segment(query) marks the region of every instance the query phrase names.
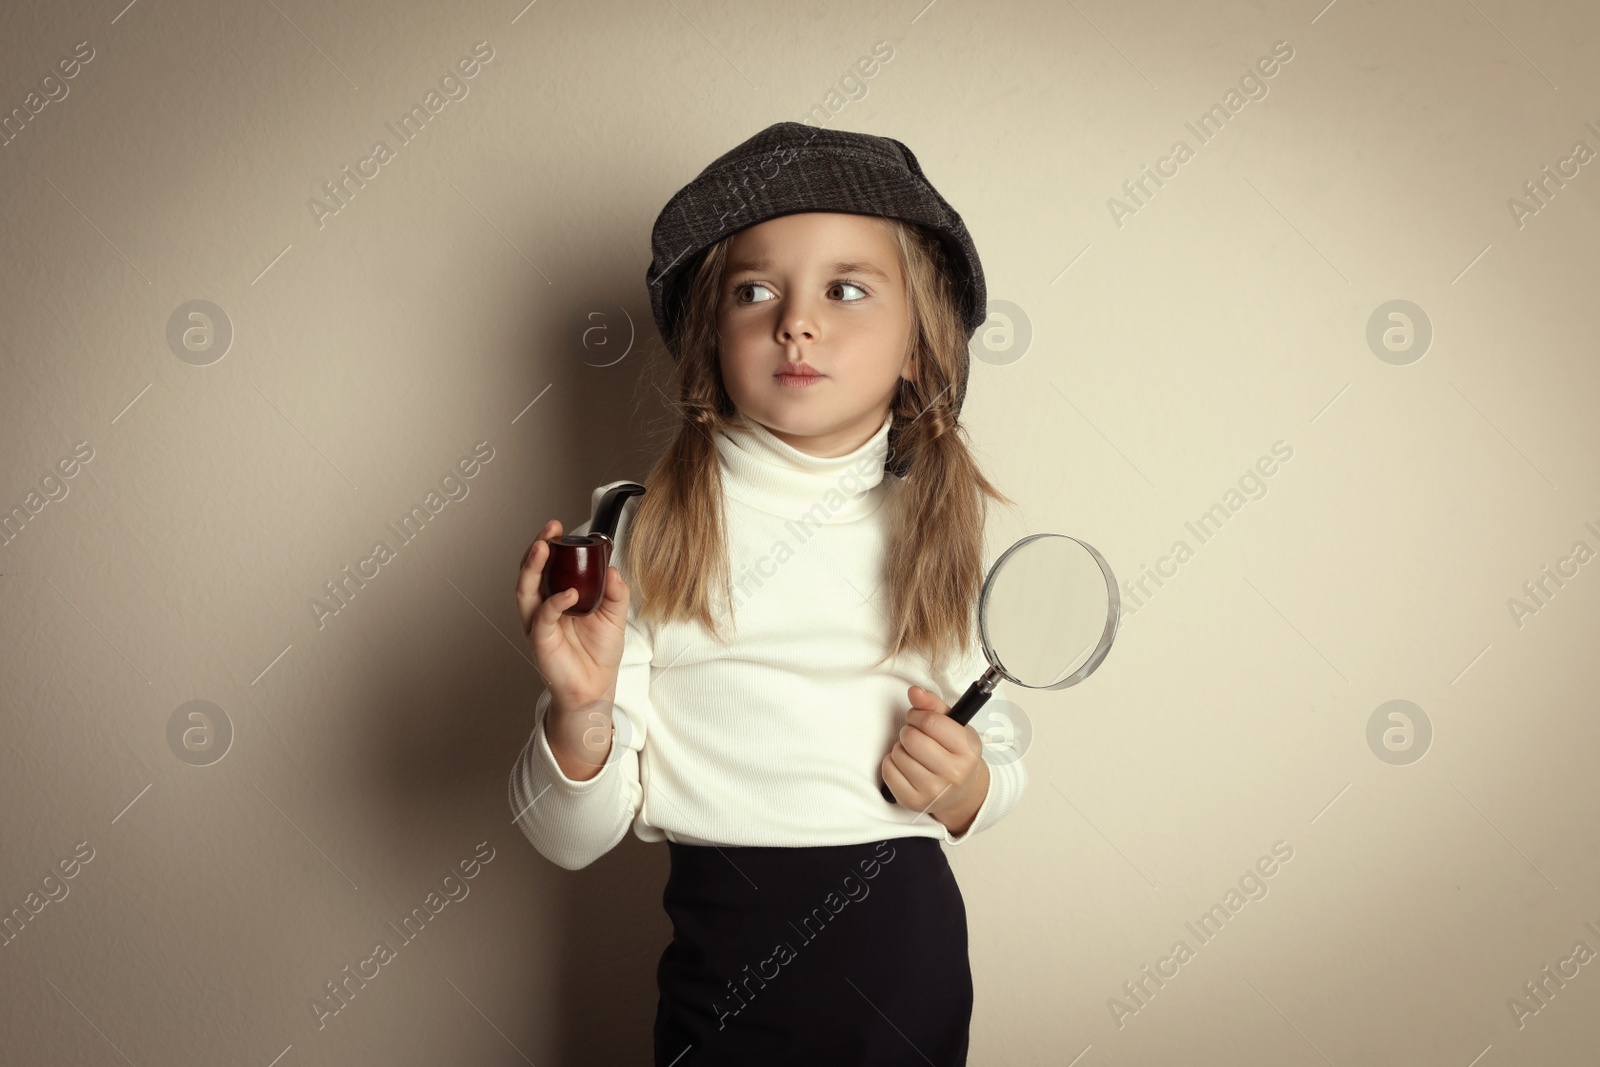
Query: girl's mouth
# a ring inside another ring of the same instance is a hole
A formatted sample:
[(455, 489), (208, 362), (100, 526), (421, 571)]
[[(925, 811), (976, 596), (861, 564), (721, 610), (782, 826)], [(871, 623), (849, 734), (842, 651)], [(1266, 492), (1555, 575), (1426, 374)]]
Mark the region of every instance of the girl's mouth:
[(779, 385), (788, 388), (806, 388), (824, 380), (824, 376), (819, 374), (806, 375), (802, 374), (780, 374), (774, 376)]

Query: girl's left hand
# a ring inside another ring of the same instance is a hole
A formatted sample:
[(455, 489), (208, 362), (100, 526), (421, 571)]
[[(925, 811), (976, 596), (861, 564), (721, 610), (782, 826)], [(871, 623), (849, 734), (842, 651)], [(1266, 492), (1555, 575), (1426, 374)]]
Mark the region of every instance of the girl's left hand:
[(971, 808), (969, 815), (981, 804), (981, 794), (973, 804), (975, 790), (987, 791), (987, 769), (982, 757), (982, 739), (975, 729), (947, 718), (950, 708), (934, 692), (912, 685), (908, 692), (912, 705), (895, 746), (880, 766), (881, 775), (899, 804), (913, 811), (936, 815)]

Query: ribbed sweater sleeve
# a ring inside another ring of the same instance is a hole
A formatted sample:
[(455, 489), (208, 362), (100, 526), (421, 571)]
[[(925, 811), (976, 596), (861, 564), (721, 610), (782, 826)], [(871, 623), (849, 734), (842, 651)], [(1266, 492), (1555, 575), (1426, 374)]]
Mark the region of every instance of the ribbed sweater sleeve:
[[(564, 869), (575, 870), (588, 866), (615, 846), (626, 834), (643, 800), (638, 761), (652, 717), (650, 698), (652, 638), (649, 628), (640, 621), (636, 597), (631, 597), (623, 654), (616, 687), (612, 748), (600, 773), (585, 781), (574, 781), (562, 772), (549, 746), (544, 726), (552, 694), (547, 687), (537, 701), (533, 731), (513, 767), (507, 792), (517, 826), (540, 854)], [(623, 538), (636, 497), (628, 500), (619, 526), (611, 561), (629, 582), (622, 550)], [(594, 490), (591, 513), (604, 493), (621, 482), (612, 482)], [(571, 532), (587, 532), (588, 522)]]
[(984, 759), (989, 768), (990, 782), (986, 796), (967, 831), (954, 836), (946, 826), (944, 833), (946, 844), (957, 845), (962, 844), (975, 834), (994, 825), (1013, 809), (1020, 800), (1028, 782), (1028, 775), (1023, 762), (1008, 755), (1002, 760), (996, 760), (996, 753), (1010, 751), (1002, 746), (986, 741), (984, 748)]

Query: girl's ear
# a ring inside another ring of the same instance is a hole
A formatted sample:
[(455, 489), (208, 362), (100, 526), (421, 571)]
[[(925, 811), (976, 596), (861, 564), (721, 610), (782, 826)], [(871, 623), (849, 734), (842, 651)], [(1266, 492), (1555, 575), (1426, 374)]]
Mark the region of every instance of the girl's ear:
[(914, 353), (908, 353), (899, 372), (899, 376), (910, 384), (915, 384), (917, 376)]

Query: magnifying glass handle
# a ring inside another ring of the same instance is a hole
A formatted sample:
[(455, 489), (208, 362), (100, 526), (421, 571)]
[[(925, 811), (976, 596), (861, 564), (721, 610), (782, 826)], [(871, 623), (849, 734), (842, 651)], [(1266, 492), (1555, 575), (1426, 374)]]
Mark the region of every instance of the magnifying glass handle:
[(990, 700), (993, 684), (987, 674), (972, 684), (948, 714), (949, 718), (962, 725), (967, 725), (976, 714)]
[[(962, 725), (967, 725), (976, 714), (987, 703), (991, 696), (993, 683), (987, 674), (973, 683), (948, 713), (949, 718)], [(880, 780), (880, 795), (890, 804), (899, 804), (886, 782)], [(986, 688), (986, 680), (989, 684)]]

